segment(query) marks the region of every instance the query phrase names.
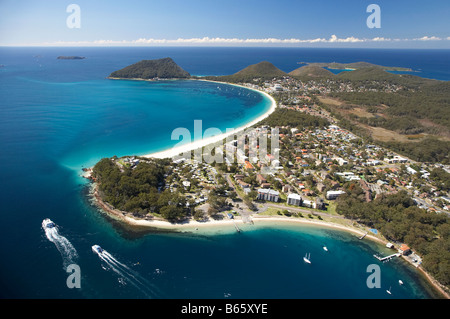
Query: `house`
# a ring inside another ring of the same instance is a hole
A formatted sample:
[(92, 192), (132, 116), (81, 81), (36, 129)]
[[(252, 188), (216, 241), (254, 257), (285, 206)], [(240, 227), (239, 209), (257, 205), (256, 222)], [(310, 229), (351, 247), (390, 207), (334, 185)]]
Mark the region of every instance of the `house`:
[(259, 173), (256, 177), (257, 182), (261, 184), (265, 183), (268, 181), (260, 174)]
[(327, 191), (326, 196), (327, 199), (330, 200), (336, 199), (338, 197), (343, 194), (345, 194), (345, 192), (340, 190), (336, 191)]
[(287, 184), (283, 186), (282, 189), (283, 192), (286, 193), (292, 192), (293, 188), (294, 189), (291, 185)]
[(287, 199), (287, 203), (288, 205), (301, 206), (303, 201), (300, 195), (292, 193), (288, 195)]
[(237, 183), (244, 189), (246, 188), (250, 188), (250, 184), (247, 183), (242, 180), (237, 180)]
[(325, 189), (326, 187), (324, 184), (319, 182), (316, 186), (317, 190), (322, 193)]
[(279, 200), (279, 192), (271, 189), (258, 189), (258, 194), (257, 199), (261, 200), (265, 200), (274, 202), (278, 202)]
[(403, 158), (399, 156), (395, 156), (392, 158), (385, 158), (384, 161), (390, 164), (401, 163), (406, 163), (408, 160), (405, 158)]
[(323, 199), (321, 198), (317, 198), (315, 202), (315, 208), (317, 209), (324, 210), (325, 208), (325, 204)]
[(248, 161), (245, 161), (245, 169), (253, 171), (254, 170), (254, 166)]
[(409, 255), (407, 254), (411, 253), (411, 249), (405, 244), (402, 244), (398, 250), (402, 255)]

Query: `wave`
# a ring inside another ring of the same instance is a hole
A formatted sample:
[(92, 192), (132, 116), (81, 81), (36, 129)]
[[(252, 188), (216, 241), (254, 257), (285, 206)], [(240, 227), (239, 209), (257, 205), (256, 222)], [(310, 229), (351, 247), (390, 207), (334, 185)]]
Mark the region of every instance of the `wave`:
[(98, 255), (101, 260), (114, 272), (119, 276), (119, 282), (123, 284), (128, 282), (141, 292), (147, 298), (157, 298), (161, 296), (160, 290), (154, 285), (144, 278), (138, 273), (123, 263), (119, 261), (106, 250), (102, 250), (101, 252), (95, 251)]
[(77, 257), (78, 259), (78, 254), (76, 250), (69, 240), (65, 237), (60, 234), (56, 225), (50, 228), (45, 225), (49, 220), (45, 219), (42, 223), (42, 228), (44, 229), (46, 236), (48, 240), (55, 244), (56, 247), (60, 253), (63, 261), (63, 267), (65, 271), (69, 265), (76, 263)]

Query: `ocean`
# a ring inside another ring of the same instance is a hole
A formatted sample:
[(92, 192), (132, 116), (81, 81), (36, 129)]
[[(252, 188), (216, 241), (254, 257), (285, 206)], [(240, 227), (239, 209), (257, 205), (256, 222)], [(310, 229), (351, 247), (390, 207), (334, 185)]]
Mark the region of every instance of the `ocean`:
[[(449, 50), (404, 50), (248, 48), (0, 48), (0, 119), (1, 225), (0, 295), (4, 298), (148, 298), (156, 299), (189, 298), (411, 298), (434, 298), (436, 294), (417, 272), (400, 259), (381, 264), (372, 255), (376, 253), (384, 254), (388, 252), (384, 247), (342, 231), (308, 226), (279, 224), (270, 226), (246, 225), (241, 233), (236, 233), (233, 227), (218, 232), (173, 234), (131, 230), (105, 216), (94, 207), (86, 195), (88, 184), (80, 175), (82, 168), (90, 166), (103, 157), (146, 154), (170, 148), (179, 141), (171, 139), (172, 130), (181, 127), (193, 131), (194, 120), (202, 120), (203, 128), (216, 127), (223, 131), (241, 126), (264, 113), (271, 104), (266, 98), (250, 90), (222, 84), (188, 80), (152, 82), (105, 80), (111, 72), (143, 59), (170, 57), (193, 76), (231, 74), (251, 64), (266, 60), (287, 72), (300, 66), (297, 62), (349, 62), (364, 61), (390, 66), (411, 67), (416, 75), (442, 80), (450, 80)], [(376, 263), (381, 267), (381, 288), (368, 288), (366, 282), (368, 275), (367, 266)], [(70, 288), (67, 283), (69, 263), (78, 265), (81, 273), (80, 288)], [(44, 231), (41, 224), (44, 218), (51, 218), (58, 226), (52, 231)], [(101, 259), (90, 247), (95, 244), (102, 246), (109, 254)], [(60, 55), (85, 55), (85, 60), (57, 60)], [(305, 264), (302, 259), (305, 253), (311, 253), (312, 265)], [(329, 248), (329, 252), (322, 251), (323, 244)], [(400, 287), (397, 283), (400, 278), (405, 284)], [(392, 295), (385, 293), (392, 286)]]

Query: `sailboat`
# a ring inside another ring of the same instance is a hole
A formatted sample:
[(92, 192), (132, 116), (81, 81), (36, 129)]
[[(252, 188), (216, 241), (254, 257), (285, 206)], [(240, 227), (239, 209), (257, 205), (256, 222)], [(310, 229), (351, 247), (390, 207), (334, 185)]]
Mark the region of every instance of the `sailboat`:
[(311, 264), (310, 258), (310, 254), (307, 253), (305, 256), (304, 258), (303, 256), (303, 260), (307, 263)]
[(392, 294), (390, 290), (391, 290), (391, 286), (388, 291), (387, 289), (386, 291), (388, 294)]

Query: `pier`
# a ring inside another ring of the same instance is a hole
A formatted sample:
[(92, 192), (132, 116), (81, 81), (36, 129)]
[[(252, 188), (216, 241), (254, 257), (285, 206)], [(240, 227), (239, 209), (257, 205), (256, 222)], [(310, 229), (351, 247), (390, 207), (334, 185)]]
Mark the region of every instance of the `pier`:
[(380, 257), (376, 255), (374, 255), (374, 257), (383, 262), (388, 261), (393, 258), (396, 257), (400, 257), (401, 255), (400, 253), (396, 253), (385, 257)]
[(242, 232), (241, 231), (234, 220), (233, 219), (233, 223), (238, 233)]
[(365, 232), (359, 239), (360, 240), (364, 239), (365, 237), (368, 233), (369, 232)]

